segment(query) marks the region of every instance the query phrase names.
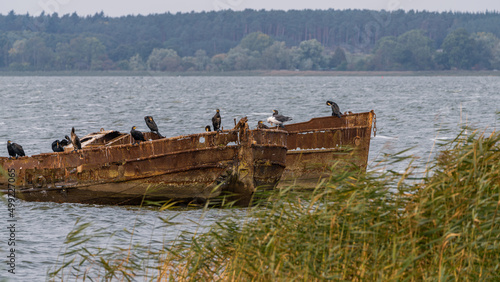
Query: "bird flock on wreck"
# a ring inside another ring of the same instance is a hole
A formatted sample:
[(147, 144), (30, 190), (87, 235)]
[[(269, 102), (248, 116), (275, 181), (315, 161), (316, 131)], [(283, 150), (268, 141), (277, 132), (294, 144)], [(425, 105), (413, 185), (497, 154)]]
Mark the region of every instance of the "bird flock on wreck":
[[(66, 135), (64, 139), (60, 140), (56, 140), (52, 142), (52, 150), (55, 152), (64, 152), (64, 147), (72, 144), (74, 151), (82, 149), (82, 145), (80, 140), (75, 131), (75, 127), (72, 127), (70, 137)], [(273, 115), (267, 118), (267, 122), (273, 126), (284, 128), (284, 123), (291, 120), (293, 118), (279, 114), (278, 110), (273, 110)], [(7, 140), (7, 147), (9, 158), (25, 157), (25, 153), (23, 147), (17, 143)], [(146, 116), (144, 117), (147, 127), (161, 138), (166, 138), (159, 133), (157, 124), (155, 122), (152, 116)], [(142, 132), (137, 130), (135, 125), (133, 126), (130, 132), (133, 140), (133, 145), (140, 143), (142, 141), (146, 141)], [(220, 110), (216, 108), (216, 112), (212, 119), (212, 120), (213, 131), (222, 131), (221, 123), (222, 119), (221, 120)], [(342, 114), (340, 111), (339, 106), (334, 102), (329, 100), (325, 103), (332, 108), (332, 116), (340, 118)], [(271, 129), (260, 119), (257, 124), (257, 129)], [(204, 131), (210, 132), (212, 129), (208, 124)]]

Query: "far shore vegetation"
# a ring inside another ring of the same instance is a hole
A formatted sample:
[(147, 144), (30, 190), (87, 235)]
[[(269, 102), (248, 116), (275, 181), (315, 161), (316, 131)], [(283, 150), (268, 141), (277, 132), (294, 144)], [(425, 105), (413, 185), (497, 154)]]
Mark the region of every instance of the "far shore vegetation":
[(228, 10), (211, 12), (143, 15), (112, 18), (100, 13), (84, 17), (72, 14), (17, 15), (13, 12), (0, 16), (0, 72), (78, 72), (111, 71), (137, 73), (146, 72), (217, 74), (239, 72), (265, 72), (272, 75), (275, 70), (292, 76), (289, 72), (312, 71), (323, 72), (418, 71), (431, 72), (463, 70), (500, 70), (500, 12), (468, 13), (409, 11), (330, 10), (281, 11), (247, 10), (239, 12)]
[[(463, 131), (456, 139), (442, 146), (435, 160), (423, 172), (411, 165), (412, 157), (405, 151), (389, 156), (374, 169), (366, 172), (356, 170), (340, 171), (333, 169), (331, 177), (317, 186), (313, 191), (295, 191), (292, 187), (273, 193), (262, 195), (252, 208), (228, 214), (203, 232), (183, 234), (174, 241), (166, 242), (161, 250), (152, 250), (147, 241), (145, 246), (127, 246), (100, 248), (88, 244), (96, 232), (87, 232), (88, 223), (79, 223), (67, 237), (65, 250), (56, 264), (48, 273), (48, 280), (135, 281), (332, 281), (498, 281), (500, 277), (500, 138), (499, 132), (485, 133), (468, 129)], [(403, 161), (411, 164), (401, 172), (392, 171), (385, 166)], [(162, 220), (168, 228), (177, 228), (171, 217)]]
[(17, 76), (84, 76), (95, 77), (131, 76), (174, 77), (188, 77), (192, 76), (221, 77), (228, 77), (232, 76), (239, 77), (263, 76), (276, 77), (299, 76), (308, 77), (354, 77), (358, 76), (403, 77), (445, 76), (452, 77), (475, 76), (500, 76), (500, 71), (477, 70), (462, 70), (422, 71), (320, 71), (264, 70), (233, 71), (219, 72), (197, 71), (169, 72), (167, 71), (121, 71), (111, 70), (109, 71), (0, 71), (0, 77)]

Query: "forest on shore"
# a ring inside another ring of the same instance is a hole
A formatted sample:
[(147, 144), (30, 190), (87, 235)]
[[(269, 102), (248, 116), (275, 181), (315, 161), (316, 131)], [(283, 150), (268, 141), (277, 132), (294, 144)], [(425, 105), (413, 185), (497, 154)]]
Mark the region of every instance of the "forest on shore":
[(61, 16), (57, 14), (19, 15), (12, 11), (6, 15), (0, 15), (0, 71), (168, 71), (172, 72), (193, 71), (215, 72), (259, 70), (297, 70), (386, 71), (500, 70), (500, 12), (470, 13), (414, 11), (330, 10), (296, 10), (286, 11), (270, 10), (219, 11), (110, 17), (101, 12), (90, 16), (80, 16), (75, 13)]

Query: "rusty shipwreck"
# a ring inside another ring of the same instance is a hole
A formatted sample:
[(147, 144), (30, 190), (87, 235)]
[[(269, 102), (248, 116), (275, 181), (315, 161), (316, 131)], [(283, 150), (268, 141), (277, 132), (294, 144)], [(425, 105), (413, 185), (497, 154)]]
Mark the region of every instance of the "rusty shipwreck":
[[(349, 113), (339, 118), (331, 116), (314, 118), (309, 121), (290, 124), (281, 129), (248, 129), (247, 119), (242, 119), (234, 129), (217, 132), (207, 132), (170, 138), (160, 138), (154, 133), (144, 133), (147, 141), (134, 146), (130, 135), (116, 131), (103, 131), (90, 134), (82, 138), (83, 150), (73, 151), (70, 146), (66, 152), (41, 154), (17, 159), (0, 158), (0, 165), (6, 171), (15, 170), (15, 196), (30, 201), (73, 202), (95, 204), (140, 204), (143, 200), (162, 201), (169, 199), (179, 200), (208, 199), (229, 193), (237, 196), (241, 203), (246, 204), (258, 187), (263, 188), (286, 187), (313, 188), (324, 179), (330, 177), (332, 169), (343, 169), (347, 167), (366, 169), (372, 128), (376, 133), (376, 114), (372, 111), (361, 113)], [(0, 191), (8, 194), (8, 177), (0, 174)]]
[[(143, 200), (162, 201), (169, 199), (179, 200), (208, 199), (227, 193), (235, 195), (240, 202), (246, 204), (257, 187), (274, 187), (278, 182), (286, 165), (287, 139), (287, 132), (282, 130), (250, 130), (244, 117), (234, 129), (217, 132), (207, 132), (170, 138), (160, 138), (154, 133), (145, 133), (146, 141), (136, 145), (132, 144), (130, 135), (114, 131), (101, 131), (82, 138), (83, 149), (76, 151), (71, 150), (58, 153), (47, 153), (16, 159), (0, 158), (0, 165), (4, 170), (15, 173), (15, 197), (30, 201), (43, 201), (97, 204), (128, 205), (141, 204)], [(9, 193), (9, 177), (4, 175), (0, 177), (0, 189), (4, 193)]]
[(285, 125), (284, 130), (288, 131), (287, 142), (286, 167), (281, 178), (279, 187), (291, 186), (299, 188), (314, 188), (323, 179), (330, 177), (332, 169), (359, 168), (365, 170), (367, 166), (372, 127), (374, 122), (373, 132), (376, 132), (376, 116), (373, 110), (369, 112), (345, 114), (340, 118), (332, 116), (314, 118), (309, 121)]

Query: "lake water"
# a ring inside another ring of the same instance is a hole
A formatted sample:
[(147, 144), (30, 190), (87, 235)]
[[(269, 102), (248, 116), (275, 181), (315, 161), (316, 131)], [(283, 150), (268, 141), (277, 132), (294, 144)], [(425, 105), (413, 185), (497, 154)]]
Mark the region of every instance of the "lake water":
[[(102, 128), (129, 132), (134, 124), (139, 130), (148, 131), (143, 118), (147, 115), (153, 115), (162, 135), (169, 137), (203, 131), (218, 107), (221, 112), (223, 128), (234, 127), (234, 120), (247, 116), (251, 127), (255, 128), (258, 120), (265, 120), (276, 109), (296, 122), (306, 121), (313, 117), (331, 115), (331, 109), (325, 104), (327, 99), (339, 103), (341, 111), (361, 112), (374, 110), (377, 116), (377, 136), (372, 138), (369, 159), (369, 169), (375, 167), (376, 161), (385, 153), (393, 153), (412, 147), (408, 153), (418, 157), (417, 164), (424, 165), (434, 150), (432, 145), (455, 137), (463, 125), (497, 131), (500, 125), (500, 77), (253, 77), (145, 77), (0, 77), (0, 141), (4, 149), (0, 149), (0, 156), (7, 156), (6, 141), (11, 140), (22, 145), (27, 155), (51, 152), (51, 142), (70, 134), (71, 127), (75, 127), (79, 137)], [(118, 207), (66, 204), (21, 202), (16, 209), (16, 275), (8, 273), (7, 259), (8, 251), (7, 208), (3, 200), (0, 204), (0, 281), (45, 281), (48, 269), (61, 264), (66, 235), (79, 223), (92, 223), (85, 233), (103, 235), (92, 240), (92, 246), (106, 248), (126, 247), (132, 244), (141, 244), (153, 250), (160, 249), (164, 243), (174, 240), (183, 231), (200, 232), (221, 218), (236, 213), (243, 213), (244, 209), (227, 210), (215, 209), (208, 210), (162, 211), (132, 207)], [(165, 226), (160, 217), (166, 218), (176, 216), (172, 221), (178, 224)], [(405, 167), (395, 167), (401, 171)]]

